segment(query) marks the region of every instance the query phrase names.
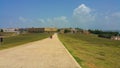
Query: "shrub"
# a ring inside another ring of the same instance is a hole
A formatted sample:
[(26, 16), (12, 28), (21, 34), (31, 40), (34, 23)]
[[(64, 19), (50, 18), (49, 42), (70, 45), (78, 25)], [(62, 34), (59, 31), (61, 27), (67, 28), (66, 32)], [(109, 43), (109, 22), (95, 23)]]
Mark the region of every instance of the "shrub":
[(65, 28), (64, 33), (67, 33), (72, 32), (70, 30), (66, 29)]
[(112, 34), (98, 34), (98, 37), (109, 38), (113, 37), (112, 36)]

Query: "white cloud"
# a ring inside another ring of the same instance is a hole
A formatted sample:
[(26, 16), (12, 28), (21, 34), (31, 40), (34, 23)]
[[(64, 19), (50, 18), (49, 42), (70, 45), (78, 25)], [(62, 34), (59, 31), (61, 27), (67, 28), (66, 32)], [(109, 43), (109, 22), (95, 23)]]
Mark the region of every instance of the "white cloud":
[(111, 29), (115, 30), (120, 29), (120, 12), (117, 12), (110, 14), (106, 16), (105, 15), (105, 20), (102, 21), (105, 21), (105, 25), (107, 29)]
[(120, 12), (115, 12), (117, 13), (113, 13), (112, 16), (120, 18)]
[[(68, 26), (68, 20), (66, 16), (61, 16), (59, 17), (50, 18), (44, 19), (40, 19), (40, 18), (36, 21), (39, 23), (40, 21), (40, 25), (47, 27), (53, 27), (51, 26), (56, 27), (61, 27)], [(65, 26), (65, 24), (66, 24), (66, 25)]]
[(49, 24), (53, 22), (53, 20), (49, 18), (47, 18), (46, 20), (46, 24), (47, 23)]
[(52, 20), (54, 26), (59, 27), (64, 27), (69, 26), (68, 20), (66, 16), (61, 16), (59, 17), (54, 17)]
[(53, 21), (57, 23), (58, 22), (59, 23), (63, 23), (61, 22), (66, 23), (68, 22), (67, 17), (63, 16), (59, 17), (57, 17), (53, 18)]
[(87, 23), (95, 20), (95, 15), (94, 15), (90, 12), (92, 12), (92, 9), (88, 7), (84, 4), (81, 4), (81, 5), (74, 9), (73, 14), (74, 19), (78, 20), (79, 23)]
[(25, 22), (27, 21), (27, 19), (21, 16), (19, 18), (20, 21)]
[(116, 12), (105, 16), (105, 20), (110, 21), (119, 21), (120, 23), (120, 12)]
[(76, 15), (84, 14), (85, 15), (90, 13), (91, 11), (91, 9), (84, 4), (81, 4), (81, 5), (74, 9), (74, 10), (73, 14)]
[(41, 23), (45, 23), (45, 20), (43, 19), (39, 19), (37, 20)]

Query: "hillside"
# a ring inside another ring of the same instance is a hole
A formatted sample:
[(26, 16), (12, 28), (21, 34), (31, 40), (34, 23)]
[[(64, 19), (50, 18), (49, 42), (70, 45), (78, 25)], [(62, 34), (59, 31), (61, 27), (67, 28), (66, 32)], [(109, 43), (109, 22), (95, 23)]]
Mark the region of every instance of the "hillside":
[(119, 57), (120, 55), (120, 41), (116, 41), (102, 38), (98, 38), (98, 37), (94, 35), (90, 35), (76, 34), (59, 34), (59, 38), (65, 46), (74, 57), (83, 68), (120, 68), (120, 63), (119, 65), (120, 59), (119, 61), (120, 57)]

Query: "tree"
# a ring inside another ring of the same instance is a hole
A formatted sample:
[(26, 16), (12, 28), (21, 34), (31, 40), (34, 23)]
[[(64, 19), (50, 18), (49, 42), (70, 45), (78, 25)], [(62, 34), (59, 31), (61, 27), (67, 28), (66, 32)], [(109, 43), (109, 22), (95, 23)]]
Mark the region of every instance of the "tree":
[(0, 32), (3, 32), (3, 29), (1, 29)]
[(70, 30), (66, 29), (65, 28), (64, 33), (67, 33), (72, 32)]

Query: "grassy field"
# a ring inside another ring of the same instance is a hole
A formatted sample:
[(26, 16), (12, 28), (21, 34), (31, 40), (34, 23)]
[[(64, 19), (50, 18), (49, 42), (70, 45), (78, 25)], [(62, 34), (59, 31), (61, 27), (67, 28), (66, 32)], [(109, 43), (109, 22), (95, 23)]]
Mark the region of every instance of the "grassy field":
[(0, 50), (3, 49), (10, 48), (11, 47), (18, 46), (18, 45), (30, 42), (43, 39), (48, 37), (50, 35), (47, 33), (29, 33), (27, 34), (23, 34), (9, 37), (5, 37), (4, 40), (5, 41), (1, 44), (0, 45)]
[(0, 32), (0, 35), (7, 37), (12, 36), (18, 35), (16, 33), (12, 32)]
[(102, 38), (98, 38), (97, 36), (93, 35), (76, 34), (75, 34), (59, 34), (59, 38), (65, 46), (77, 61), (83, 68), (120, 68), (120, 41), (116, 41)]

